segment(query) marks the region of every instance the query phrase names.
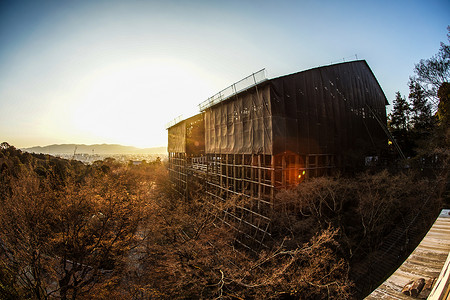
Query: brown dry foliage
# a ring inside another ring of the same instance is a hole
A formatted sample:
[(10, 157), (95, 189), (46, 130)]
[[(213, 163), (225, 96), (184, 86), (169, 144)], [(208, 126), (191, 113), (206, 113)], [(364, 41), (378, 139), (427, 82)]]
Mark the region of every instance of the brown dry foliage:
[[(317, 178), (305, 181), (294, 189), (278, 193), (272, 212), (272, 240), (267, 240), (268, 247), (260, 251), (249, 251), (236, 243), (237, 233), (217, 218), (224, 209), (230, 209), (241, 200), (235, 199), (212, 206), (200, 188), (188, 200), (180, 197), (173, 189), (167, 177), (167, 169), (161, 164), (147, 164), (143, 166), (121, 165), (112, 160), (84, 167), (71, 165), (56, 172), (50, 168), (45, 172), (32, 171), (40, 164), (25, 165), (2, 177), (2, 204), (0, 208), (0, 239), (1, 243), (0, 296), (40, 299), (50, 297), (80, 299), (268, 299), (352, 299), (353, 286), (348, 277), (353, 261), (360, 260), (377, 247), (382, 239), (406, 214), (420, 210), (424, 202), (423, 195), (428, 193), (435, 182), (409, 174), (392, 175), (385, 171), (375, 174), (362, 174), (355, 178)], [(431, 197), (427, 205), (440, 207), (440, 202)], [(8, 160), (8, 167), (15, 165)]]
[(109, 285), (116, 274), (121, 272), (124, 265), (124, 257), (138, 241), (136, 234), (139, 225), (144, 218), (146, 211), (145, 201), (148, 196), (148, 185), (139, 176), (135, 176), (122, 167), (108, 172), (104, 170), (92, 168), (80, 177), (70, 173), (64, 175), (64, 180), (56, 177), (52, 169), (43, 177), (26, 168), (16, 175), (1, 174), (10, 177), (8, 181), (10, 193), (1, 199), (0, 214), (1, 267), (3, 272), (17, 279), (10, 288), (12, 294), (21, 294), (24, 298), (43, 299), (54, 297), (64, 299), (69, 298), (73, 299), (89, 295), (92, 288), (97, 285)]
[[(348, 265), (337, 253), (338, 244), (334, 241), (338, 231), (331, 228), (320, 230), (309, 240), (293, 248), (288, 246), (288, 241), (284, 239), (272, 242), (272, 248), (258, 253), (252, 252), (235, 246), (236, 232), (226, 226), (216, 217), (229, 203), (214, 207), (205, 199), (199, 195), (188, 200), (180, 199), (167, 184), (164, 177), (159, 179), (154, 190), (152, 212), (148, 215), (152, 225), (145, 228), (146, 236), (145, 246), (139, 247), (133, 255), (133, 263), (129, 264), (127, 280), (123, 290), (127, 298), (138, 299), (154, 298), (243, 299), (251, 298), (256, 299), (289, 297), (296, 299), (326, 298), (333, 299), (351, 298), (351, 283), (348, 278)], [(161, 172), (162, 177), (168, 175)]]
[(334, 178), (328, 177), (314, 178), (304, 182), (294, 189), (279, 193), (274, 208), (275, 235), (281, 236), (286, 235), (291, 236), (291, 243), (300, 243), (311, 237), (319, 228), (324, 229), (331, 225), (339, 230), (338, 240), (343, 247), (346, 257), (363, 256), (377, 248), (383, 239), (396, 225), (405, 221), (405, 217), (416, 214), (426, 207), (433, 207), (431, 214), (435, 215), (442, 206), (442, 200), (438, 196), (440, 183), (436, 180), (432, 180), (411, 172), (406, 173), (390, 174), (385, 170), (374, 174), (364, 173), (354, 178)]

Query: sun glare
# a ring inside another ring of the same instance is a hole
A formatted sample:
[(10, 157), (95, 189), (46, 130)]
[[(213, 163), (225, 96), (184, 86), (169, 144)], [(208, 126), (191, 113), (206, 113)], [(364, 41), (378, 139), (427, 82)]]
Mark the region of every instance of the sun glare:
[[(87, 78), (81, 86), (80, 93), (72, 121), (75, 128), (108, 143), (118, 143), (143, 147), (166, 142), (166, 133), (163, 126), (178, 112), (187, 111), (203, 100), (199, 95), (208, 95), (207, 87), (209, 81), (204, 73), (193, 66), (183, 62), (166, 58), (155, 60), (138, 60), (131, 62), (114, 64), (98, 71)], [(162, 125), (157, 128), (151, 128), (150, 122)]]

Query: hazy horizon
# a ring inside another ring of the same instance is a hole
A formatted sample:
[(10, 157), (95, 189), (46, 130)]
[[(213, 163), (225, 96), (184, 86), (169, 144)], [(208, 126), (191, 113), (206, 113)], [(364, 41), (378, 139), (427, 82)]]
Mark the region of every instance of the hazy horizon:
[(158, 147), (140, 148), (136, 147), (117, 144), (94, 144), (90, 145), (80, 144), (52, 144), (52, 145), (29, 147), (23, 148), (19, 148), (23, 151), (34, 153), (44, 153), (54, 155), (61, 155), (59, 154), (68, 155), (74, 155), (74, 153), (80, 154), (97, 155), (108, 155), (112, 154), (125, 155), (150, 155), (159, 154), (163, 155), (167, 153), (167, 147), (165, 146)]
[(85, 146), (104, 145), (115, 145), (127, 147), (133, 147), (139, 149), (156, 148), (167, 147), (167, 141), (165, 145), (164, 144), (151, 146), (137, 146), (124, 144), (116, 143), (106, 143), (102, 142), (84, 143), (83, 142), (79, 143), (70, 142), (60, 143), (38, 144), (19, 146), (16, 144), (12, 143), (7, 140), (1, 140), (0, 143), (1, 143), (5, 142), (14, 147), (20, 149), (33, 148), (42, 147), (42, 148), (50, 146), (61, 145), (81, 145)]
[(259, 1), (257, 5), (250, 1), (154, 1), (14, 1), (6, 0), (0, 4), (0, 139), (20, 148), (56, 144), (121, 144), (144, 148), (167, 146), (166, 124), (180, 114), (188, 115), (198, 110), (197, 105), (229, 85), (265, 67), (269, 78), (280, 76), (344, 60), (366, 59), (391, 104), (397, 90), (407, 97), (409, 76), (413, 75), (414, 64), (437, 53), (441, 42), (447, 42), (447, 29), (450, 12), (448, 1), (381, 1), (364, 3), (353, 1)]
[[(116, 146), (131, 147), (139, 149), (154, 148), (158, 148), (167, 147), (167, 145), (163, 145), (147, 147), (139, 147), (131, 145), (116, 144), (102, 143), (82, 144), (84, 143), (62, 143), (58, 144), (37, 145), (30, 146), (20, 147), (20, 149), (41, 147), (42, 148), (52, 146), (72, 145), (91, 146), (101, 146), (105, 145), (112, 146)], [(16, 147), (15, 145), (8, 143), (12, 146)]]

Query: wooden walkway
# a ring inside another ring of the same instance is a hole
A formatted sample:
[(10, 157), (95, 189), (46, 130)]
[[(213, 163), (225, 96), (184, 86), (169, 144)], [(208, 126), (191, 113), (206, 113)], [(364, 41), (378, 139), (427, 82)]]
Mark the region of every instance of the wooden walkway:
[(403, 293), (402, 290), (409, 282), (423, 279), (427, 281), (434, 278), (437, 280), (450, 252), (450, 209), (443, 209), (439, 216), (427, 234), (418, 246), (402, 265), (383, 283), (368, 296), (364, 299), (372, 300), (379, 299), (426, 299), (430, 293), (431, 288), (423, 288), (420, 294), (414, 298)]

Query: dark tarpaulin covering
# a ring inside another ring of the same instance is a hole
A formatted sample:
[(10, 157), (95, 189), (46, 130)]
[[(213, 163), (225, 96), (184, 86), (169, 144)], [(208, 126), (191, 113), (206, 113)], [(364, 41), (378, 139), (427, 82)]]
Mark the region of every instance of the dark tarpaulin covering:
[(244, 154), (259, 153), (272, 154), (272, 126), (270, 114), (269, 99), (270, 86), (262, 84), (257, 87), (237, 95), (210, 108), (205, 111), (205, 144), (207, 153), (236, 154)]
[(186, 151), (186, 126), (185, 121), (181, 121), (168, 129), (168, 152), (171, 153), (185, 153)]
[(205, 131), (203, 114), (199, 114), (192, 117), (182, 121), (173, 126), (168, 129), (168, 152), (177, 153), (186, 153), (190, 155), (198, 156), (204, 154), (205, 146)]
[(199, 156), (205, 154), (205, 133), (204, 118), (203, 114), (199, 114), (190, 118), (185, 121), (186, 127), (186, 152), (188, 155)]
[[(382, 128), (370, 111), (371, 108), (378, 116), (382, 124), (386, 125), (386, 98), (370, 68), (364, 60), (321, 67), (272, 79), (206, 109), (203, 113), (169, 128), (169, 152), (184, 152), (201, 153), (203, 147), (206, 153), (229, 154), (261, 154), (276, 155), (288, 152), (302, 155), (309, 154), (342, 154), (348, 151), (359, 151), (376, 154), (387, 145), (387, 138)], [(200, 140), (204, 133), (204, 144), (197, 148), (189, 148)], [(190, 124), (198, 124), (195, 130), (188, 131)], [(199, 119), (204, 116), (204, 123)], [(192, 136), (191, 141), (187, 135)]]
[(301, 154), (338, 154), (352, 149), (376, 151), (384, 148), (386, 144), (386, 136), (381, 126), (373, 116), (367, 106), (369, 106), (377, 113), (383, 124), (386, 124), (386, 116), (385, 107), (387, 103), (386, 98), (372, 72), (365, 61), (356, 61), (317, 68), (277, 78), (271, 80), (270, 102), (272, 111), (273, 129), (273, 153), (278, 154), (289, 151)]

